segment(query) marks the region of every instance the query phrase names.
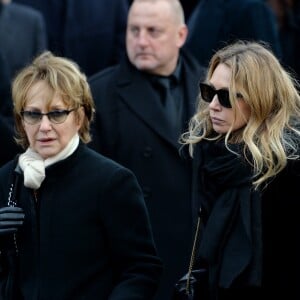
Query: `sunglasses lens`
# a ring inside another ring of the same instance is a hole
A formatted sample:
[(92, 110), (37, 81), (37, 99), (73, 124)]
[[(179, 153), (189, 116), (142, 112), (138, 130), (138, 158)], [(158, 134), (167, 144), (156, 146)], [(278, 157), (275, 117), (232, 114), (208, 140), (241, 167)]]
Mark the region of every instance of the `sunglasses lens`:
[(32, 111), (22, 111), (21, 114), (22, 117), (25, 122), (32, 125), (39, 124), (44, 116), (47, 116), (50, 122), (57, 124), (63, 123), (67, 118), (67, 117), (71, 112), (75, 110), (76, 109), (72, 109), (70, 110), (54, 110), (47, 113), (44, 113)]
[(231, 105), (229, 97), (229, 91), (227, 90), (219, 90), (217, 91), (218, 97), (218, 99), (221, 105), (226, 108), (231, 108)]
[(200, 90), (201, 96), (205, 102), (206, 102), (210, 103), (212, 100), (215, 94), (215, 92), (213, 88), (208, 85), (201, 83), (200, 84)]
[(41, 119), (42, 116), (41, 113), (32, 111), (23, 111), (22, 114), (22, 116), (25, 122), (27, 122), (29, 124), (34, 124), (38, 123)]
[(213, 87), (209, 85), (204, 83), (200, 83), (199, 88), (200, 86), (200, 91), (202, 99), (206, 102), (211, 103), (215, 95), (217, 95), (219, 103), (224, 107), (229, 108), (231, 108), (231, 105), (229, 97), (229, 91), (224, 89), (217, 90), (213, 88)]
[(69, 111), (67, 110), (58, 110), (56, 111), (52, 111), (48, 113), (48, 115), (49, 119), (54, 123), (58, 123), (56, 124), (63, 123), (65, 121), (69, 113)]

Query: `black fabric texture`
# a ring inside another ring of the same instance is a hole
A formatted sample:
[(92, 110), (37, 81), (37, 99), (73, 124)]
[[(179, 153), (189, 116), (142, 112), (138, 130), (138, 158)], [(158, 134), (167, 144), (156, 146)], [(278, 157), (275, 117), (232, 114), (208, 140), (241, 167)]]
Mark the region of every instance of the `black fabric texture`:
[(262, 273), (261, 268), (262, 249), (261, 210), (260, 196), (259, 192), (255, 191), (252, 186), (252, 167), (239, 155), (242, 145), (229, 145), (235, 153), (230, 152), (225, 146), (223, 140), (218, 142), (213, 142), (205, 141), (201, 142), (201, 155), (202, 165), (199, 170), (200, 174), (202, 190), (201, 201), (201, 205), (204, 218), (204, 228), (201, 240), (200, 251), (199, 255), (209, 266), (210, 286), (212, 290), (217, 290), (216, 287), (226, 288), (231, 287), (260, 286)]

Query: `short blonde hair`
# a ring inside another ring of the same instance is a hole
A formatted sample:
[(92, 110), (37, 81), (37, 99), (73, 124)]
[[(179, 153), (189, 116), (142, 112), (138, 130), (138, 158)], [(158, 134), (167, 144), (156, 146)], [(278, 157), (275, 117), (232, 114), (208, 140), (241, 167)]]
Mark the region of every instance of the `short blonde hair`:
[[(35, 58), (31, 64), (27, 66), (19, 72), (13, 81), (12, 86), (12, 94), (14, 109), (14, 114), (16, 130), (16, 142), (22, 146), (25, 150), (29, 146), (29, 142), (22, 123), (21, 113), (25, 106), (29, 89), (39, 81), (45, 81), (53, 93), (58, 92), (62, 97), (64, 102), (71, 107), (77, 109), (83, 106), (84, 110), (84, 119), (81, 127), (79, 130), (79, 135), (82, 142), (87, 143), (92, 139), (89, 132), (90, 128), (90, 124), (93, 118), (95, 107), (88, 82), (86, 76), (81, 72), (79, 67), (76, 63), (69, 59), (53, 55), (50, 51), (46, 51)], [(52, 99), (50, 96), (48, 100), (48, 105), (51, 104)], [(79, 113), (75, 111), (77, 118), (79, 118)]]

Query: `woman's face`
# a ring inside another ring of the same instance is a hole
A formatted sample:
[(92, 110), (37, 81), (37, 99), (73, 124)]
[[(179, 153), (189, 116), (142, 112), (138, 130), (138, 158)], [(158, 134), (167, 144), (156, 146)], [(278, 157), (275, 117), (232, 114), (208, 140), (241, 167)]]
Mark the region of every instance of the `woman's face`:
[[(233, 131), (237, 130), (241, 128), (246, 125), (249, 119), (250, 115), (250, 108), (248, 104), (241, 98), (236, 98), (238, 99), (236, 104), (237, 106), (236, 116), (234, 116), (234, 112), (232, 108), (227, 108), (222, 106), (219, 101), (216, 94), (213, 99), (209, 104), (210, 116), (212, 123), (213, 129), (218, 133), (224, 134), (228, 132), (230, 127), (233, 125)], [(209, 82), (216, 90), (223, 89), (228, 89), (230, 84), (231, 74), (230, 69), (227, 65), (223, 64), (219, 64), (213, 73), (211, 78)]]
[[(66, 119), (61, 124), (56, 124), (50, 121), (48, 117), (44, 115), (37, 124), (29, 124), (23, 119), (23, 126), (29, 141), (30, 147), (34, 150), (44, 159), (52, 157), (56, 155), (63, 150), (72, 138), (80, 129), (81, 123), (75, 116), (75, 110), (66, 115)], [(23, 111), (32, 112), (47, 113), (51, 111), (62, 110), (69, 110), (74, 107), (67, 107), (62, 98), (58, 93), (54, 93), (49, 109), (47, 104), (47, 100), (51, 94), (51, 91), (47, 84), (43, 81), (39, 81), (30, 88), (27, 95), (27, 99)]]

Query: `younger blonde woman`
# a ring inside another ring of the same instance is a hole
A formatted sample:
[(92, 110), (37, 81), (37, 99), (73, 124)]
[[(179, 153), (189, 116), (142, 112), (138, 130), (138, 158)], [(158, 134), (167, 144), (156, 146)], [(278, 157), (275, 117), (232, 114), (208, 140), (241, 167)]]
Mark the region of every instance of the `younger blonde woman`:
[(299, 283), (300, 279), (300, 220), (298, 211), (300, 175), (300, 98), (297, 92), (295, 80), (285, 71), (276, 58), (268, 48), (258, 43), (239, 41), (218, 51), (211, 59), (206, 81), (200, 83), (199, 105), (196, 113), (191, 120), (189, 131), (182, 136), (183, 143), (188, 145), (196, 165), (195, 179), (197, 198), (201, 208), (202, 228), (199, 255), (199, 263), (208, 269), (211, 299), (255, 299), (259, 296), (281, 295), (284, 299), (300, 299)]

